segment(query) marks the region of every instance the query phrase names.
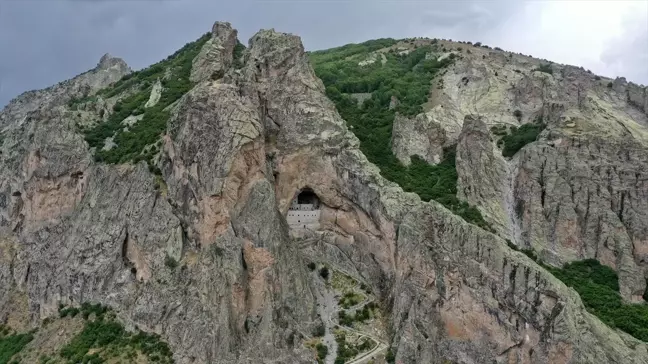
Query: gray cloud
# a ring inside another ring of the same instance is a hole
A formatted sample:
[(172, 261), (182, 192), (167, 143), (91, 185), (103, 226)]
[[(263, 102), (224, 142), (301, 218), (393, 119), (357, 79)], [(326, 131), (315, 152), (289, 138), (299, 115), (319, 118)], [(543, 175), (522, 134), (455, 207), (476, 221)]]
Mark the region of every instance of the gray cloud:
[(648, 14), (637, 13), (628, 15), (623, 22), (623, 29), (621, 35), (609, 41), (601, 55), (601, 59), (610, 69), (614, 70), (616, 75), (621, 75), (625, 76), (629, 79), (648, 84)]
[[(498, 37), (495, 31), (524, 9), (526, 3), (513, 0), (485, 1), (473, 0), (451, 1), (309, 1), (305, 0), (243, 1), (172, 0), (168, 1), (0, 1), (0, 107), (23, 91), (45, 87), (78, 74), (94, 66), (102, 55), (107, 52), (122, 58), (135, 70), (158, 61), (208, 31), (215, 20), (229, 20), (239, 31), (240, 39), (244, 42), (261, 28), (271, 28), (300, 35), (307, 49), (320, 49), (382, 37), (398, 37), (425, 36), (488, 42), (492, 45), (498, 45)], [(524, 28), (504, 33), (513, 36), (524, 37)]]

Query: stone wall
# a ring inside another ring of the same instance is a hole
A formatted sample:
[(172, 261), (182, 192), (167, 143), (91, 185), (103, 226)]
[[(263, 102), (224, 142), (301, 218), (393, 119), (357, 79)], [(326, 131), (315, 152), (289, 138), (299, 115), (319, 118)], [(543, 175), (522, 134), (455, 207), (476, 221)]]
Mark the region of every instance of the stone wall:
[(321, 211), (319, 210), (310, 210), (306, 211), (300, 210), (293, 210), (289, 210), (286, 218), (289, 226), (293, 229), (306, 229), (315, 230), (319, 229), (320, 223), (319, 223)]

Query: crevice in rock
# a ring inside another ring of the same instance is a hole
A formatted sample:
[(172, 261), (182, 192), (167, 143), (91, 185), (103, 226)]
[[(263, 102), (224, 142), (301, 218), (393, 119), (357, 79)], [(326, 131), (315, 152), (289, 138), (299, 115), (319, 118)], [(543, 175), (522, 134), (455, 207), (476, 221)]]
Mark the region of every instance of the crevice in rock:
[(31, 264), (27, 264), (27, 267), (24, 279), (24, 283), (26, 284), (28, 282), (31, 270)]
[(510, 350), (521, 347), (524, 342), (524, 338), (517, 343), (509, 347), (500, 353), (499, 352), (499, 356), (502, 356), (508, 353)]
[(564, 308), (564, 304), (562, 302), (558, 301), (554, 306), (551, 313), (546, 322), (546, 324), (541, 334), (541, 341), (544, 341), (548, 339), (548, 336), (551, 329), (555, 320), (560, 314)]
[(121, 253), (122, 258), (124, 261), (124, 263), (127, 263), (128, 259), (127, 258), (128, 242), (129, 236), (128, 230), (126, 228), (125, 235), (125, 236), (122, 242)]
[(242, 266), (245, 271), (247, 271), (247, 264), (246, 262), (243, 248), (241, 248), (241, 260)]
[(618, 216), (621, 222), (624, 223), (624, 209), (626, 193), (625, 192), (621, 192), (620, 195), (621, 195)]

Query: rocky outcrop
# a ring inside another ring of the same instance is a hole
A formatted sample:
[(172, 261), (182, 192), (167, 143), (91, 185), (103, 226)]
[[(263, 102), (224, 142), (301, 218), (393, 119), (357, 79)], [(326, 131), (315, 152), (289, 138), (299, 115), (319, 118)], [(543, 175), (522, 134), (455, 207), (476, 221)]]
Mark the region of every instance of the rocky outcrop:
[(647, 88), (638, 85), (631, 82), (627, 86), (628, 98), (628, 103), (643, 111), (648, 115), (648, 101)]
[[(482, 116), (487, 125), (517, 125), (533, 121), (543, 116), (548, 105), (559, 104), (569, 112), (580, 113), (586, 108), (590, 98), (605, 100), (609, 107), (624, 113), (637, 122), (648, 125), (648, 119), (643, 109), (645, 102), (645, 88), (627, 82), (623, 79), (613, 80), (596, 76), (584, 69), (540, 60), (514, 53), (447, 41), (440, 41), (437, 46), (457, 50), (455, 59), (447, 72), (442, 72), (434, 82), (435, 86), (431, 88), (429, 102), (425, 107), (427, 116), (432, 119), (445, 130), (449, 140), (453, 142), (458, 138), (464, 116), (470, 114), (477, 114)], [(542, 65), (551, 69), (551, 73), (539, 71)], [(607, 85), (611, 82), (615, 85), (611, 88)]]
[[(453, 64), (436, 78), (424, 111), (414, 120), (431, 120), (446, 136), (446, 144), (457, 143), (458, 196), (476, 206), (499, 235), (526, 249), (535, 249), (544, 261), (558, 266), (573, 260), (595, 258), (615, 268), (620, 276), (623, 297), (632, 301), (640, 301), (646, 285), (644, 277), (648, 276), (642, 247), (648, 229), (644, 215), (646, 196), (644, 177), (648, 119), (646, 112), (646, 89), (622, 78), (612, 80), (596, 76), (581, 68), (557, 64), (503, 51), (441, 40), (438, 46), (456, 50)], [(509, 162), (503, 160), (488, 132), (491, 126), (506, 127), (541, 121), (548, 125), (549, 132), (542, 134), (539, 141), (524, 148)], [(435, 154), (439, 146), (426, 146), (420, 142), (423, 133), (417, 132), (400, 139), (404, 125), (413, 128), (416, 123), (404, 123), (397, 119), (394, 124), (393, 139), (406, 141), (394, 144), (394, 153), (405, 163), (413, 153), (422, 156)], [(465, 115), (478, 115), (483, 124), (478, 127)]]
[(622, 294), (633, 301), (640, 301), (645, 288), (646, 256), (646, 244), (648, 237), (648, 189), (646, 171), (648, 164), (648, 150), (645, 145), (631, 139), (622, 140), (577, 137), (556, 132), (550, 135), (551, 145), (538, 144), (522, 150), (519, 159), (519, 169), (515, 179), (515, 211), (520, 220), (522, 243), (542, 253), (542, 258), (557, 265), (573, 259), (595, 258), (619, 271)]
[(421, 114), (411, 119), (396, 113), (394, 121), (392, 135), (392, 149), (396, 157), (405, 165), (409, 165), (411, 156), (416, 155), (431, 164), (437, 164), (443, 159), (443, 147), (446, 146), (446, 139), (445, 132), (440, 126), (430, 119), (425, 114)]
[[(605, 326), (585, 310), (577, 294), (525, 256), (508, 248), (504, 240), (460, 219), (436, 202), (426, 203), (385, 179), (357, 148), (359, 144), (324, 93), (298, 37), (264, 29), (251, 38), (248, 57), (240, 72), (228, 71), (232, 53), (222, 44), (212, 62), (207, 59), (216, 42), (207, 43), (193, 63), (192, 76), (201, 81), (174, 106), (158, 161), (162, 176), (152, 176), (145, 164), (112, 166), (96, 164), (75, 125), (65, 122), (68, 111), (64, 108), (34, 112), (26, 125), (16, 104), (2, 113), (3, 122), (11, 126), (11, 151), (5, 139), (2, 158), (3, 222), (0, 243), (0, 269), (0, 314), (3, 320), (19, 310), (14, 302), (23, 302), (28, 324), (37, 325), (40, 319), (55, 314), (59, 302), (75, 305), (89, 300), (110, 305), (127, 325), (158, 333), (171, 344), (177, 363), (312, 363), (312, 354), (302, 345), (319, 323), (306, 262), (314, 259), (347, 272), (368, 285), (381, 302), (397, 363), (459, 362), (586, 363), (601, 362), (648, 363), (647, 345)], [(321, 229), (299, 238), (291, 237), (284, 217), (292, 198), (304, 187), (312, 189), (322, 203)], [(485, 125), (471, 118), (462, 132), (461, 161), (468, 167), (497, 160), (485, 141)], [(472, 190), (468, 179), (462, 180), (465, 198), (497, 198), (486, 191), (499, 174), (476, 179), (486, 187)], [(216, 24), (213, 39), (235, 32), (228, 25)], [(212, 80), (216, 62), (226, 76)], [(474, 141), (479, 147), (475, 152), (466, 150)], [(53, 97), (45, 90), (42, 98)]]
[(232, 63), (232, 54), (237, 42), (237, 31), (231, 27), (231, 24), (226, 22), (216, 22), (212, 28), (211, 37), (202, 48), (199, 54), (193, 61), (190, 78), (192, 82), (197, 82), (210, 79), (217, 79), (222, 77), (227, 69)]
[(508, 179), (508, 167), (507, 163), (495, 147), (488, 129), (482, 119), (474, 115), (467, 115), (463, 123), (463, 128), (458, 140), (456, 154), (456, 167), (458, 176), (457, 185), (457, 197), (477, 207), (485, 218), (500, 236), (510, 239), (512, 234), (510, 230), (511, 226), (506, 204), (509, 186)]
[(159, 101), (161, 97), (162, 87), (160, 80), (157, 80), (153, 85), (149, 99), (146, 103), (144, 107), (147, 108), (155, 106)]
[(64, 104), (73, 99), (91, 95), (97, 91), (104, 88), (110, 84), (116, 82), (131, 71), (124, 61), (106, 54), (101, 58), (99, 63), (95, 68), (80, 75), (74, 78), (45, 89), (25, 92), (11, 101), (0, 113), (0, 127), (5, 127), (9, 123), (15, 123), (19, 121), (25, 122), (30, 112), (34, 112), (38, 109), (51, 109)]

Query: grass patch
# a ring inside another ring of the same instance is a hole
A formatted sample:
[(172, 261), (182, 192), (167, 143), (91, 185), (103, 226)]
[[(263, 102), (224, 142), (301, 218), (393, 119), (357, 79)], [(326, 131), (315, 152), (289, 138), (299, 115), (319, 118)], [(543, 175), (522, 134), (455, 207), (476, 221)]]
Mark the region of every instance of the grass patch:
[(363, 295), (353, 292), (347, 292), (340, 298), (339, 303), (339, 305), (343, 307), (345, 309), (347, 309), (356, 305), (360, 303), (366, 299)]
[(67, 105), (72, 110), (78, 110), (80, 105), (87, 103), (89, 103), (96, 102), (98, 99), (97, 95), (89, 95), (91, 96), (87, 96), (79, 98), (74, 98), (69, 101)]
[(357, 285), (357, 281), (351, 277), (337, 270), (334, 270), (332, 275), (331, 284), (333, 288), (337, 291), (341, 292), (345, 292), (354, 289)]
[(375, 343), (370, 339), (366, 337), (363, 337), (353, 343), (348, 341), (346, 333), (342, 330), (337, 330), (335, 334), (335, 338), (338, 345), (337, 356), (334, 362), (336, 364), (343, 364), (350, 360), (359, 354), (365, 352), (369, 351), (375, 347)]
[(378, 305), (374, 302), (370, 302), (363, 306), (360, 310), (353, 314), (349, 314), (344, 311), (339, 311), (338, 314), (339, 325), (345, 326), (352, 327), (355, 322), (364, 322), (376, 316), (376, 310), (378, 310)]
[[(360, 148), (370, 161), (379, 167), (383, 177), (397, 183), (406, 191), (416, 193), (425, 201), (436, 200), (467, 221), (486, 229), (490, 229), (478, 210), (456, 198), (456, 186), (457, 178), (454, 148), (447, 149), (444, 160), (434, 167), (418, 157), (413, 157), (411, 165), (406, 167), (396, 158), (391, 149), (391, 140), (393, 123), (396, 112), (408, 116), (413, 116), (423, 111), (422, 105), (427, 102), (433, 76), (453, 62), (449, 57), (441, 61), (426, 58), (433, 50), (433, 46), (422, 46), (403, 56), (390, 51), (384, 54), (387, 60), (385, 64), (378, 62), (361, 67), (357, 63), (367, 58), (370, 52), (396, 43), (392, 40), (378, 40), (311, 53), (310, 57), (316, 73), (325, 85), (327, 95), (334, 103), (338, 111), (361, 142)], [(358, 108), (358, 101), (350, 95), (357, 93), (370, 93), (371, 97), (367, 99)], [(392, 96), (398, 97), (399, 103), (395, 108), (389, 108)]]
[[(85, 138), (91, 148), (95, 148), (95, 159), (100, 162), (113, 163), (137, 162), (144, 159), (151, 164), (153, 156), (159, 151), (155, 148), (150, 148), (145, 151), (145, 147), (155, 143), (166, 129), (166, 125), (170, 116), (169, 111), (163, 110), (176, 101), (192, 88), (193, 84), (189, 79), (193, 59), (197, 56), (201, 48), (209, 38), (210, 34), (206, 34), (194, 42), (189, 43), (168, 58), (145, 69), (125, 76), (119, 81), (110, 87), (99, 92), (98, 95), (107, 98), (119, 95), (129, 94), (116, 103), (108, 120), (84, 131)], [(163, 88), (159, 102), (154, 107), (144, 108), (144, 104), (148, 101), (153, 85), (157, 80), (161, 80)], [(121, 122), (130, 115), (143, 115), (141, 120), (127, 128)], [(116, 146), (109, 150), (103, 150), (105, 139), (113, 136)]]
[(353, 345), (347, 342), (346, 338), (346, 334), (343, 330), (338, 330), (335, 334), (335, 338), (338, 345), (337, 352), (337, 356), (334, 362), (336, 364), (343, 364), (350, 360), (361, 352)]

